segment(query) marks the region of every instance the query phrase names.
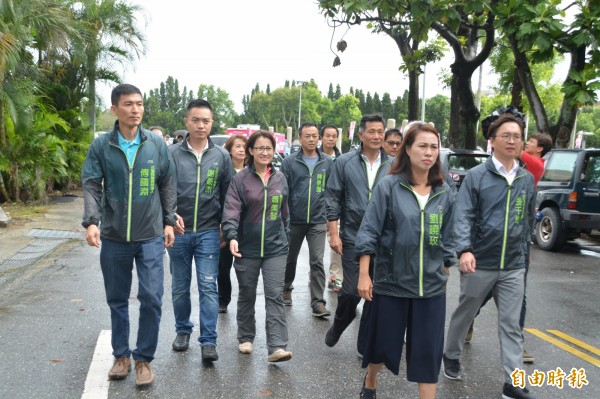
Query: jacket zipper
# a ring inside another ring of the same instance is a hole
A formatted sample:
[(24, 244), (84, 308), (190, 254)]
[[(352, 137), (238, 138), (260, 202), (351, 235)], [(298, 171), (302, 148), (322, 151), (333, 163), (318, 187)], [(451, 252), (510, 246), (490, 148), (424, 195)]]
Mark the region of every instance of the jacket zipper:
[[(502, 247), (501, 258), (500, 269), (503, 270), (505, 265), (505, 260), (507, 240), (508, 229), (508, 225), (510, 213), (510, 203), (512, 191), (512, 184), (509, 184), (509, 189), (508, 189), (506, 206), (505, 211), (505, 217), (503, 237), (503, 242)], [(522, 176), (516, 175), (513, 183), (517, 179)], [(508, 184), (508, 180), (502, 175), (501, 175), (507, 182)]]
[(419, 296), (423, 298), (423, 274), (424, 242), (425, 226), (425, 222), (424, 217), (425, 209), (431, 200), (447, 190), (443, 190), (429, 197), (422, 209), (421, 207), (418, 198), (412, 187), (407, 186), (400, 182), (401, 185), (410, 190), (413, 194), (419, 206), (420, 210), (420, 215), (421, 231), (420, 235), (419, 256)]
[(367, 177), (368, 189), (368, 201), (370, 201), (372, 194), (372, 190), (376, 180), (383, 165), (388, 162), (388, 160), (382, 161), (379, 166), (376, 172), (373, 182), (373, 184), (370, 184), (368, 175), (369, 176), (366, 163), (362, 157), (361, 153), (360, 158), (364, 165), (365, 172)]
[[(124, 155), (127, 163), (128, 169), (128, 185), (129, 183), (128, 201), (127, 218), (126, 241), (129, 242), (131, 241), (131, 220), (132, 206), (133, 172), (133, 166), (129, 166), (129, 161), (127, 155), (120, 146), (115, 145), (114, 143), (109, 143), (118, 148)], [(132, 164), (134, 165), (138, 150), (139, 150), (144, 142), (145, 141), (141, 141), (139, 146), (134, 155)], [(151, 184), (151, 182), (148, 183)]]
[(199, 194), (201, 178), (201, 160), (197, 160), (197, 175), (196, 190), (195, 197), (194, 216), (193, 229), (193, 233), (196, 233), (197, 226), (198, 208), (199, 198)]
[(302, 160), (298, 160), (298, 161), (306, 166), (309, 173), (309, 182), (308, 195), (307, 216), (307, 224), (310, 223), (310, 216), (311, 202), (312, 186), (312, 182), (313, 172), (317, 166), (318, 165), (324, 161), (317, 161), (317, 162), (314, 166), (312, 172), (306, 163)]

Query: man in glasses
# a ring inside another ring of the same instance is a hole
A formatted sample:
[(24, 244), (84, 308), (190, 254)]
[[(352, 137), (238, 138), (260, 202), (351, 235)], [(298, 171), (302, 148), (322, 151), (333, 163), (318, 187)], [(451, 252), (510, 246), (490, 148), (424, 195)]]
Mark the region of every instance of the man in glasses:
[(385, 132), (383, 148), (389, 157), (395, 157), (398, 155), (403, 138), (402, 134), (399, 129), (393, 128), (389, 129)]
[(177, 180), (177, 212), (180, 217), (176, 226), (177, 235), (173, 247), (169, 251), (172, 280), (172, 298), (175, 320), (176, 337), (172, 345), (174, 351), (184, 351), (188, 349), (190, 337), (194, 324), (190, 319), (191, 310), (190, 291), (192, 272), (192, 259), (195, 263), (200, 309), (200, 342), (203, 362), (212, 362), (218, 360), (216, 327), (218, 314), (218, 298), (217, 283), (220, 248), (220, 224), (225, 197), (233, 172), (233, 167), (229, 153), (220, 146), (215, 145), (209, 137), (213, 122), (213, 113), (211, 105), (207, 100), (197, 99), (190, 102), (184, 119), (188, 133), (183, 141), (170, 147), (169, 152), (174, 163)]
[(487, 294), (492, 290), (498, 310), (498, 325), (501, 353), (501, 360), (504, 371), (503, 399), (530, 399), (534, 397), (525, 389), (513, 385), (512, 372), (523, 367), (523, 337), (519, 322), (524, 292), (526, 258), (534, 220), (534, 197), (535, 193), (533, 176), (518, 165), (517, 158), (522, 149), (524, 124), (520, 118), (510, 114), (502, 114), (489, 127), (489, 135), (494, 152), (486, 162), (469, 170), (460, 188), (454, 211), (454, 233), (461, 276), (459, 303), (451, 317), (443, 358), (444, 374), (448, 379), (462, 380), (460, 358), (468, 328)]

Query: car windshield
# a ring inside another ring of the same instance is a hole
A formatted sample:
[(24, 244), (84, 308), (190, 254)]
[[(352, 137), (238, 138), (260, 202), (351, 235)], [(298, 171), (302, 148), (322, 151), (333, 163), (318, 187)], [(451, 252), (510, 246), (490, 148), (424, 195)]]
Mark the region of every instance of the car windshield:
[(456, 171), (467, 171), (472, 168), (480, 164), (485, 162), (487, 160), (487, 156), (466, 154), (451, 154), (448, 158), (448, 169)]
[(540, 181), (547, 181), (568, 183), (571, 179), (578, 155), (576, 152), (556, 152), (550, 159), (545, 166), (545, 172)]
[(223, 146), (227, 140), (228, 140), (229, 136), (223, 135), (218, 135), (214, 136), (210, 136), (211, 141), (216, 145), (221, 146)]

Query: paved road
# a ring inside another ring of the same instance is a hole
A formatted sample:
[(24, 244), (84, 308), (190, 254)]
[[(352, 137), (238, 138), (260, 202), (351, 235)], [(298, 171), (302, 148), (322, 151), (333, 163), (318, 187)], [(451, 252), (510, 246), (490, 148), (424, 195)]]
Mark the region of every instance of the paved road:
[[(200, 347), (193, 344), (187, 353), (174, 353), (170, 347), (174, 334), (169, 271), (165, 272), (165, 293), (159, 347), (153, 364), (158, 378), (152, 387), (140, 390), (135, 388), (133, 375), (124, 381), (109, 383), (108, 398), (243, 398), (264, 397), (287, 398), (357, 398), (364, 373), (355, 350), (358, 323), (353, 323), (335, 348), (327, 348), (322, 340), (332, 320), (312, 318), (307, 280), (307, 248), (303, 247), (293, 296), (294, 304), (287, 312), (293, 360), (275, 365), (267, 363), (264, 327), (264, 303), (261, 290), (257, 304), (257, 335), (254, 354), (244, 355), (237, 353), (235, 307), (230, 305), (230, 312), (219, 316), (219, 361), (212, 366), (204, 366), (200, 360)], [(81, 398), (99, 336), (110, 327), (109, 311), (105, 303), (97, 249), (91, 248), (81, 241), (73, 241), (62, 246), (19, 278), (0, 288), (0, 396), (8, 398)], [(572, 368), (584, 370), (588, 384), (579, 389), (569, 387), (566, 378), (562, 389), (545, 383), (532, 389), (538, 398), (600, 398), (600, 309), (598, 305), (600, 258), (597, 242), (580, 242), (586, 245), (585, 251), (572, 246), (556, 254), (534, 249), (528, 289), (528, 315), (525, 348), (537, 357), (534, 365), (523, 367), (526, 374), (555, 372), (559, 366), (568, 375)], [(440, 379), (438, 399), (500, 398), (502, 379), (497, 335), (495, 306), (490, 302), (477, 319), (473, 342), (466, 347), (462, 360), (466, 376), (459, 382)], [(413, 398), (417, 396), (416, 386), (405, 380), (405, 365), (403, 361), (399, 377), (385, 371), (380, 378), (378, 398)], [(458, 277), (454, 269), (448, 288), (448, 321), (458, 297)], [(131, 319), (137, 320), (137, 303), (135, 289), (131, 296)], [(193, 316), (198, 319), (197, 290), (193, 288)], [(327, 290), (328, 307), (335, 309), (336, 296)], [(74, 199), (70, 207), (81, 206), (81, 199)], [(132, 325), (132, 340), (137, 326), (135, 321)]]

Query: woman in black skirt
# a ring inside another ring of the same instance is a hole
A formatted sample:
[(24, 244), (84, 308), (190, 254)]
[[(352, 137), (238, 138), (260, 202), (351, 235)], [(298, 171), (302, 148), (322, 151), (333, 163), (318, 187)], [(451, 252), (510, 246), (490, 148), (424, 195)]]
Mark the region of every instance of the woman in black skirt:
[[(450, 239), (454, 193), (444, 181), (439, 157), (440, 137), (434, 126), (416, 122), (406, 132), (400, 152), (388, 174), (376, 187), (356, 238), (356, 248), (360, 258), (359, 293), (366, 301), (372, 301), (367, 326), (367, 339), (362, 365), (367, 370), (360, 398), (376, 398), (377, 373), (385, 366), (397, 376), (403, 345), (403, 338), (406, 332), (407, 380), (418, 383), (420, 399), (434, 399), (443, 354), (447, 269), (454, 261)], [(372, 255), (375, 260), (372, 281), (369, 275), (369, 265)]]

